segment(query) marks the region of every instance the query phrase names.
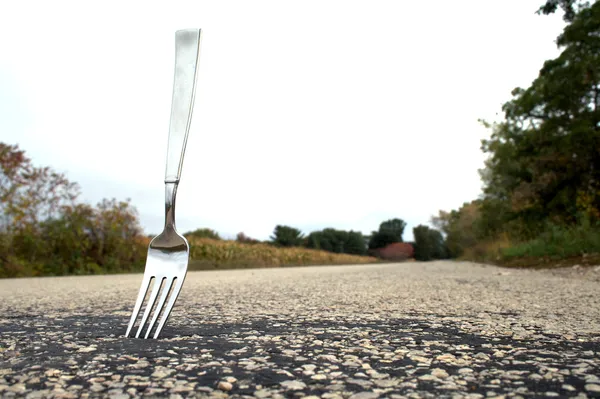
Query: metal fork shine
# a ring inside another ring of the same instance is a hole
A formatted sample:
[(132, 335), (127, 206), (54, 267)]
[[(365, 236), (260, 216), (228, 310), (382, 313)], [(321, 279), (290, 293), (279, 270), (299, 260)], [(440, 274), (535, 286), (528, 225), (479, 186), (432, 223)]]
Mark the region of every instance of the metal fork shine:
[[(153, 337), (157, 338), (166, 323), (186, 277), (189, 255), (189, 246), (187, 240), (175, 230), (175, 202), (191, 120), (194, 101), (197, 71), (199, 66), (199, 59), (201, 31), (197, 29), (177, 30), (175, 37), (175, 71), (170, 121), (165, 182), (165, 223), (164, 230), (150, 242), (143, 279), (125, 336), (129, 337), (137, 319), (151, 282), (154, 281), (153, 288), (135, 336), (138, 339), (146, 327), (144, 338), (148, 338), (156, 322), (161, 314), (160, 320)], [(146, 323), (152, 313), (151, 319), (147, 327)], [(154, 307), (160, 290), (160, 298)]]

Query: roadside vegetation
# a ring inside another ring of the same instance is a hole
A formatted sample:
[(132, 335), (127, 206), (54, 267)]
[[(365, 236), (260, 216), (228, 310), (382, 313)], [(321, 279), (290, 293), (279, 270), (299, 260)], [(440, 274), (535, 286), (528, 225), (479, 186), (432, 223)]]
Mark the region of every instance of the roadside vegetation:
[[(234, 240), (226, 240), (209, 227), (184, 233), (191, 245), (191, 269), (270, 267), (323, 264), (348, 264), (411, 260), (463, 259), (517, 267), (537, 267), (600, 264), (600, 2), (589, 3), (575, 0), (547, 0), (538, 11), (541, 15), (561, 11), (567, 26), (555, 41), (562, 53), (556, 58), (544, 62), (537, 76), (527, 88), (514, 88), (511, 99), (504, 104), (502, 121), (480, 121), (490, 132), (490, 137), (480, 142), (487, 159), (480, 173), (484, 188), (480, 196), (453, 210), (439, 210), (428, 223), (413, 227), (414, 242), (403, 242), (405, 223), (400, 217), (382, 221), (378, 229), (365, 236), (359, 231), (328, 228), (306, 234), (294, 226), (276, 225), (269, 239), (261, 242), (240, 232)], [(17, 145), (0, 143), (0, 277), (12, 277), (135, 272), (143, 270), (149, 238), (141, 229), (136, 209), (128, 200), (106, 199), (93, 206), (79, 201), (79, 186), (48, 167), (35, 166)]]
[(545, 14), (562, 9), (567, 26), (555, 41), (562, 52), (556, 59), (548, 60), (542, 66), (537, 77), (528, 88), (515, 88), (512, 92), (512, 99), (503, 105), (504, 119), (495, 123), (482, 122), (491, 132), (490, 138), (482, 141), (481, 150), (489, 156), (480, 173), (484, 186), (483, 194), (477, 199), (465, 203), (459, 210), (441, 211), (430, 221), (444, 233), (451, 257), (484, 261), (513, 266), (530, 266), (538, 259), (547, 265), (563, 265), (567, 259), (572, 263), (584, 264), (600, 252), (600, 4), (568, 0), (548, 0), (539, 11)]
[(242, 268), (271, 267), (343, 264), (361, 264), (374, 263), (379, 260), (374, 257), (352, 255), (298, 247), (279, 247), (265, 243), (250, 244), (234, 241), (205, 238), (195, 239), (189, 239), (190, 247), (190, 259), (189, 270), (196, 270), (225, 269)]

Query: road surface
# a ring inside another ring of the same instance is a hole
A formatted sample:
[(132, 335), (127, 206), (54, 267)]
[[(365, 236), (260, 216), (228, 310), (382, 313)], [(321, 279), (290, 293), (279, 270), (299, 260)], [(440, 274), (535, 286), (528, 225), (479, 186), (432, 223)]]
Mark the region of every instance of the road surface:
[(160, 340), (127, 339), (123, 336), (142, 275), (97, 276), (0, 280), (0, 396), (36, 398), (116, 397), (231, 397), (323, 399), (537, 397), (600, 397), (600, 270), (594, 269), (584, 275), (568, 272), (510, 270), (464, 262), (442, 262), (191, 272)]

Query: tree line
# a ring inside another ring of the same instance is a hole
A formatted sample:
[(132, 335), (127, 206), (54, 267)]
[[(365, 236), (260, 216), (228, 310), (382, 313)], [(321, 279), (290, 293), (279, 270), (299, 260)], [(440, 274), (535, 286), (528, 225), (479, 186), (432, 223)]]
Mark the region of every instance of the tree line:
[[(364, 235), (358, 231), (329, 228), (311, 232), (307, 236), (298, 228), (286, 225), (276, 225), (269, 240), (262, 242), (280, 247), (301, 247), (337, 253), (356, 255), (370, 255), (387, 258), (380, 250), (388, 247), (392, 244), (404, 243), (403, 236), (406, 224), (402, 219), (396, 218), (381, 222), (378, 230), (374, 231), (369, 235)], [(390, 254), (391, 258), (405, 259), (413, 257), (417, 260), (447, 259), (450, 255), (441, 232), (428, 226), (420, 225), (413, 229), (414, 241), (398, 247)], [(221, 235), (209, 228), (202, 228), (183, 234), (187, 237), (205, 238), (221, 240)], [(242, 232), (235, 237), (237, 241), (247, 243), (258, 243), (262, 241), (248, 237)]]
[(80, 193), (79, 186), (49, 167), (36, 167), (18, 146), (0, 143), (0, 277), (82, 274), (139, 270), (144, 265), (147, 247), (143, 245), (146, 241), (139, 224), (137, 212), (128, 200), (104, 199), (94, 207), (78, 200)]
[(545, 61), (529, 88), (516, 87), (512, 92), (512, 99), (503, 105), (503, 121), (494, 123), (480, 121), (491, 133), (490, 138), (481, 141), (481, 150), (489, 156), (479, 174), (485, 186), (482, 195), (455, 210), (441, 211), (430, 221), (445, 234), (447, 247), (453, 257), (462, 256), (489, 259), (548, 256), (562, 258), (600, 252), (600, 4), (569, 0), (549, 0), (540, 7), (539, 13), (549, 14), (562, 8), (567, 25), (555, 41), (561, 52), (557, 58)]
[[(128, 272), (143, 270), (148, 243), (152, 237), (145, 235), (140, 226), (137, 210), (129, 200), (104, 199), (94, 206), (80, 201), (80, 190), (79, 186), (51, 168), (35, 166), (19, 146), (0, 142), (0, 277), (37, 276)], [(402, 242), (402, 235), (406, 225), (400, 218), (382, 222), (379, 229), (370, 236), (363, 236), (360, 232), (340, 230), (329, 228), (313, 232), (304, 237), (299, 230), (292, 227), (277, 225), (268, 244), (278, 246), (296, 246), (354, 255), (374, 255), (372, 251), (392, 243)], [(186, 237), (222, 239), (213, 229), (204, 228), (185, 233)], [(240, 232), (235, 239), (248, 245), (261, 242)], [(416, 245), (425, 248), (425, 241), (418, 238)]]

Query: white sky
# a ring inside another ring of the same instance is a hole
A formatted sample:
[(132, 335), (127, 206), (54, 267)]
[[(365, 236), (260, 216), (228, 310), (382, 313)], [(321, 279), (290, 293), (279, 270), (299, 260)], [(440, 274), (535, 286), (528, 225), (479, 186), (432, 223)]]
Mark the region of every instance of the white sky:
[(326, 227), (372, 232), (384, 220), (398, 216), (408, 223), (404, 239), (412, 240), (412, 227), (427, 222), (439, 209), (452, 210), (480, 195), (481, 185), (477, 170), (484, 164), (479, 141), (490, 133), (477, 123), (478, 118), (494, 119), (515, 86), (529, 86), (545, 60), (559, 55), (554, 40), (564, 27), (560, 14), (539, 17), (535, 12), (543, 0), (401, 1), (281, 1), (171, 1), (152, 4), (147, 1), (21, 1), (0, 2), (0, 141), (22, 147), (37, 165), (50, 165), (81, 185), (84, 200), (94, 204), (103, 198), (132, 199), (146, 233), (159, 233), (163, 222), (163, 184), (174, 62), (174, 31), (183, 28), (202, 28), (201, 61), (192, 123), (177, 202), (177, 222), (180, 232), (207, 226), (230, 238), (240, 231), (259, 239), (267, 239), (277, 223), (296, 226), (306, 233)]

